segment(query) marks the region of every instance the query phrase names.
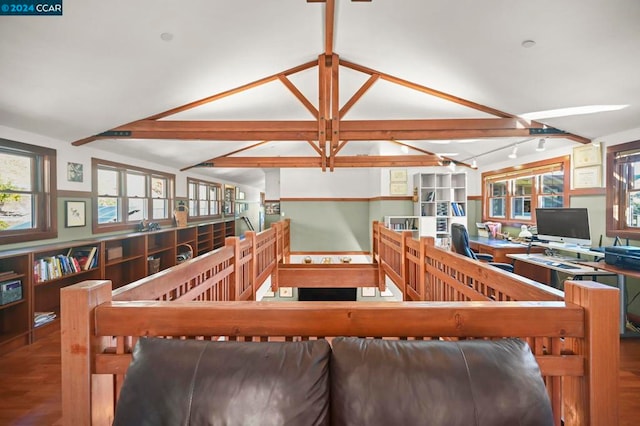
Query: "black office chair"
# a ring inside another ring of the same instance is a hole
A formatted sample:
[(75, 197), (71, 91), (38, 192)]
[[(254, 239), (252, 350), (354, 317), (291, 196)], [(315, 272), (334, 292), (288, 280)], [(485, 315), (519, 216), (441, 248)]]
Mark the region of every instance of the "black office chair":
[(514, 271), (513, 265), (506, 263), (493, 262), (493, 256), (489, 254), (474, 253), (469, 246), (469, 236), (466, 228), (463, 224), (455, 223), (451, 225), (452, 243), (453, 252), (463, 255), (472, 259), (486, 262), (491, 265), (512, 273)]

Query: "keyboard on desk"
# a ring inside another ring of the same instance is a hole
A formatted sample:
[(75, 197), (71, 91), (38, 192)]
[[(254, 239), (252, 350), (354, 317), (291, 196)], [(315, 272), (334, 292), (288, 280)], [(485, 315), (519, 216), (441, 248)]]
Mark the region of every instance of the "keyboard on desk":
[(546, 265), (560, 268), (569, 270), (576, 269), (582, 269), (578, 266), (567, 263), (561, 263), (556, 260), (542, 257), (532, 256), (528, 256), (528, 260)]

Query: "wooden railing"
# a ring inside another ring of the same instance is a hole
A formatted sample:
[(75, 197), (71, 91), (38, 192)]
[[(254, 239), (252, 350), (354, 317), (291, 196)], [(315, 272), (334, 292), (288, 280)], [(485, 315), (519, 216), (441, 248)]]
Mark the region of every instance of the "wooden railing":
[[(378, 241), (373, 245), (379, 247), (379, 252), (373, 254), (380, 266), (381, 273), (389, 277), (402, 292), (405, 300), (424, 301), (541, 301), (563, 300), (563, 292), (512, 273), (507, 272), (488, 264), (476, 261), (436, 246), (432, 237), (423, 237), (418, 240), (411, 238), (411, 233), (393, 231), (386, 228), (380, 222), (373, 222), (374, 234), (379, 236)], [(380, 280), (384, 283), (384, 277)]]
[[(229, 238), (225, 247), (111, 292), (110, 281), (88, 281), (62, 289), (62, 320), (63, 411), (65, 424), (110, 424), (119, 390), (131, 357), (131, 350), (139, 336), (162, 336), (166, 337), (265, 341), (275, 339), (294, 340), (336, 336), (370, 336), (407, 339), (446, 339), (520, 337), (529, 343), (540, 365), (553, 407), (556, 425), (617, 425), (617, 389), (619, 354), (618, 289), (587, 281), (565, 282), (565, 293), (434, 246), (433, 239), (412, 240), (408, 233), (396, 233), (374, 223), (375, 246), (373, 265), (288, 265), (288, 221), (259, 234), (248, 233), (245, 239)], [(383, 286), (388, 275), (411, 302), (336, 303), (226, 302), (254, 298), (256, 289), (269, 275), (290, 285), (322, 285), (321, 281), (338, 277), (354, 286)]]
[[(173, 301), (187, 301), (191, 300), (212, 301), (255, 300), (255, 292), (275, 271), (278, 258), (289, 257), (289, 221), (277, 222), (269, 229), (259, 233), (248, 231), (243, 239), (236, 237), (228, 237), (225, 241), (225, 246), (114, 290), (113, 300), (123, 301), (146, 300)], [(279, 240), (280, 256), (276, 245)]]
[(548, 388), (556, 425), (616, 425), (618, 417), (617, 394), (619, 351), (617, 315), (618, 289), (586, 281), (565, 282), (565, 301), (521, 302), (382, 302), (365, 303), (343, 302), (303, 302), (293, 303), (271, 302), (113, 302), (110, 281), (88, 281), (62, 289), (62, 400), (65, 425), (111, 425), (118, 394), (131, 358), (131, 350), (140, 336), (156, 336), (180, 338), (243, 340), (258, 342), (273, 340), (300, 340), (336, 336), (372, 336), (401, 339), (441, 339), (521, 337), (531, 345)]

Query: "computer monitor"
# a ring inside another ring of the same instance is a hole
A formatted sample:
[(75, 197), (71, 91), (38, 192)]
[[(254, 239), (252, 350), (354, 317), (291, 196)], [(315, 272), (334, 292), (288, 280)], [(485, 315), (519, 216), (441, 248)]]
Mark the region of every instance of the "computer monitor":
[(537, 235), (538, 239), (568, 245), (591, 246), (591, 241), (588, 216), (588, 212), (586, 208), (536, 208)]

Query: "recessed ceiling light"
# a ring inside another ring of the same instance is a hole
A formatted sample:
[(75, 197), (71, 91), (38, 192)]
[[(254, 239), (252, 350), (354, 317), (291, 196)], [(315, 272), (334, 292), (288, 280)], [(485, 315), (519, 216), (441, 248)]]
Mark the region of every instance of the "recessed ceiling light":
[(165, 32), (160, 35), (161, 40), (166, 41), (168, 41), (167, 42), (172, 40), (174, 36), (172, 35), (174, 34), (167, 32)]
[(533, 40), (525, 40), (520, 44), (525, 48), (530, 48), (536, 45), (536, 42)]

